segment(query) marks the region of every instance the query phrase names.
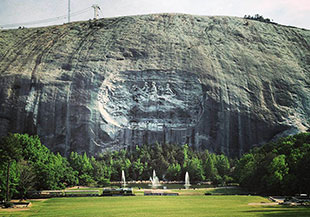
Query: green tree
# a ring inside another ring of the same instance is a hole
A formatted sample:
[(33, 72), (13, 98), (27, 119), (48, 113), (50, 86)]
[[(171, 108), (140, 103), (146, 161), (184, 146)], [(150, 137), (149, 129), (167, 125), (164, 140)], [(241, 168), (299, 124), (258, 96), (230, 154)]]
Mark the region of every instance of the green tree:
[(36, 177), (34, 169), (27, 161), (23, 160), (22, 160), (18, 163), (17, 167), (19, 174), (19, 178), (18, 183), (17, 190), (19, 193), (19, 197), (22, 201), (22, 199), (26, 199), (26, 196), (29, 191), (34, 190), (35, 181)]
[(304, 192), (308, 194), (309, 196), (310, 192), (310, 184), (309, 186), (310, 180), (310, 143), (306, 143), (302, 145), (302, 149), (303, 153), (301, 158), (296, 163), (296, 171), (295, 176), (297, 181), (297, 187), (296, 191), (300, 192)]
[(229, 174), (230, 166), (228, 158), (222, 154), (217, 156), (216, 165), (217, 170), (219, 175), (223, 177), (225, 175)]
[(183, 158), (184, 156), (183, 161), (183, 167), (186, 168), (189, 160), (188, 154), (189, 148), (187, 144), (186, 143), (183, 147)]
[(108, 168), (105, 163), (106, 162), (97, 160), (93, 157), (91, 157), (90, 160), (91, 164), (93, 168), (92, 173), (92, 178), (96, 181), (97, 185), (104, 186), (110, 183), (110, 179), (109, 175)]
[(141, 179), (141, 176), (144, 170), (144, 165), (140, 160), (140, 158), (137, 159), (137, 160), (133, 162), (131, 166), (132, 170), (131, 174), (133, 179), (136, 180)]
[(62, 165), (63, 169), (61, 170), (62, 172), (62, 176), (60, 178), (60, 182), (64, 184), (65, 187), (70, 186), (74, 186), (78, 184), (79, 184), (78, 175), (78, 171), (73, 170), (73, 169), (70, 165), (67, 159), (62, 157), (61, 159), (62, 161)]
[(205, 180), (204, 172), (203, 169), (202, 165), (201, 160), (196, 157), (193, 158), (187, 161), (186, 166), (184, 169), (185, 173), (187, 171), (189, 174), (191, 181), (196, 182)]
[(13, 162), (16, 162), (20, 160), (22, 156), (22, 146), (19, 140), (19, 134), (10, 134), (6, 137), (5, 137), (1, 140), (0, 147), (0, 159), (1, 157), (3, 163), (6, 164), (6, 201), (9, 201), (11, 197), (10, 192), (10, 169)]
[(81, 185), (88, 186), (94, 184), (95, 182), (93, 178), (92, 179), (93, 167), (89, 158), (85, 152), (83, 155), (79, 155), (78, 153), (74, 152), (73, 151), (70, 155), (69, 161), (71, 166), (73, 169), (74, 170), (78, 172), (78, 177), (80, 186)]
[(181, 172), (181, 165), (177, 163), (176, 164), (172, 164), (168, 166), (167, 172), (165, 177), (167, 177), (165, 178), (172, 181), (179, 180), (180, 180)]
[[(12, 193), (16, 196), (24, 197), (28, 190), (34, 188), (37, 190), (46, 189), (58, 189), (66, 187), (66, 186), (75, 184), (77, 179), (76, 174), (70, 166), (67, 160), (59, 154), (54, 154), (46, 147), (42, 145), (38, 136), (30, 136), (26, 134), (10, 134), (10, 135), (2, 139), (0, 148), (1, 160), (4, 159), (0, 164), (1, 169), (0, 176), (1, 184), (0, 182), (1, 193), (4, 189), (9, 196), (5, 196), (6, 199), (11, 197)], [(4, 166), (6, 171), (5, 175), (3, 170)], [(4, 182), (1, 181), (4, 180), (3, 176), (7, 176), (6, 177)], [(2, 184), (6, 182), (5, 186)]]
[(310, 133), (301, 133), (296, 135), (282, 138), (275, 142), (269, 143), (257, 148), (252, 149), (250, 153), (243, 156), (241, 158), (237, 163), (234, 175), (239, 182), (241, 186), (246, 187), (260, 193), (284, 194), (289, 195), (293, 195), (297, 193), (304, 192), (309, 193), (310, 189), (308, 184), (310, 180), (309, 170), (310, 168)]
[(217, 174), (217, 170), (214, 164), (214, 163), (216, 160), (214, 156), (213, 158), (214, 154), (210, 154), (207, 150), (206, 152), (206, 157), (203, 167), (204, 165), (204, 168), (206, 179), (212, 180), (213, 182), (214, 178), (219, 174)]
[(253, 154), (251, 153), (241, 156), (243, 157), (239, 160), (239, 161), (235, 171), (235, 177), (241, 185), (241, 186), (250, 187), (253, 185), (255, 185), (255, 179), (257, 179), (257, 177), (255, 177), (256, 167), (256, 162)]
[(273, 159), (268, 167), (268, 173), (269, 174), (265, 175), (264, 180), (266, 183), (267, 188), (268, 186), (268, 191), (271, 192), (277, 193), (281, 193), (281, 189), (283, 185), (284, 178), (288, 173), (289, 169), (285, 159), (286, 159), (285, 155), (279, 155)]

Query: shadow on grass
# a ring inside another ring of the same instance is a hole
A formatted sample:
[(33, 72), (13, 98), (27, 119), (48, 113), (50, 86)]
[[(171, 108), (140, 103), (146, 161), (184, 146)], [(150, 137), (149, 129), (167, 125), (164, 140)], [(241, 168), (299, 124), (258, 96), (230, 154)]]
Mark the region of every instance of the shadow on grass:
[(267, 207), (262, 207), (262, 209), (251, 210), (245, 211), (243, 212), (250, 213), (259, 213), (263, 215), (261, 216), (272, 217), (309, 217), (310, 215), (310, 208), (302, 207), (286, 207), (280, 206), (282, 207), (271, 207), (273, 208)]
[(241, 188), (237, 187), (223, 187), (221, 188), (217, 188), (210, 190), (209, 190), (205, 193), (211, 193), (213, 195), (247, 195), (250, 193)]

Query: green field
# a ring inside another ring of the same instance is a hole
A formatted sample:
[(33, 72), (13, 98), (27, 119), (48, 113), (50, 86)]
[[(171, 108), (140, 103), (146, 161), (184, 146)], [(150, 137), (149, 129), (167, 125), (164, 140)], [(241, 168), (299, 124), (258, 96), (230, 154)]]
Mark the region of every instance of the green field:
[(43, 217), (68, 216), (77, 217), (88, 216), (92, 217), (101, 216), (111, 216), (115, 217), (122, 216), (126, 217), (131, 216), (139, 217), (165, 216), (185, 217), (214, 216), (232, 217), (249, 216), (271, 216), (280, 217), (290, 216), (295, 217), (310, 216), (310, 208), (299, 207), (297, 208), (281, 206), (253, 205), (249, 205), (249, 203), (269, 203), (270, 201), (265, 198), (257, 196), (211, 196), (195, 195), (193, 196), (144, 196), (122, 197), (102, 197), (58, 198), (49, 199), (41, 201), (32, 201), (33, 205), (29, 210), (20, 211), (12, 210), (0, 210), (0, 216), (38, 216)]

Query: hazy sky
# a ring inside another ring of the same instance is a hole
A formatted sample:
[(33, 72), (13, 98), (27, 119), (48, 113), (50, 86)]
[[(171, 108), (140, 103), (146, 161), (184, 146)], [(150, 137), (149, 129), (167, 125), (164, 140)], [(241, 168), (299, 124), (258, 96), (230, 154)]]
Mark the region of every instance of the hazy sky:
[[(154, 13), (172, 12), (183, 13), (198, 15), (222, 15), (243, 17), (246, 14), (252, 15), (259, 14), (271, 19), (280, 24), (290, 25), (310, 29), (310, 0), (71, 0), (71, 10), (72, 14), (71, 21), (82, 20), (87, 20), (94, 17), (91, 5), (95, 4), (99, 5), (103, 13), (100, 13), (100, 17), (109, 17), (131, 15)], [(21, 26), (31, 26), (23, 23), (35, 21), (42, 21), (35, 25), (38, 26), (60, 24), (67, 22), (67, 17), (68, 0), (0, 0), (0, 26), (5, 27), (6, 24), (15, 24), (21, 23)], [(46, 19), (60, 17), (57, 19), (46, 20)]]

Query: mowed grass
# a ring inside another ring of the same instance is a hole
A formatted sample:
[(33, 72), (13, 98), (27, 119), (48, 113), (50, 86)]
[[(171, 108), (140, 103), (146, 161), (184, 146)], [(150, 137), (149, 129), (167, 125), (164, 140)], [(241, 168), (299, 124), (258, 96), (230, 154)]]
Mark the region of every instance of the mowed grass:
[(271, 202), (265, 198), (256, 196), (203, 196), (144, 196), (122, 197), (102, 197), (58, 198), (49, 199), (44, 201), (33, 201), (33, 205), (29, 210), (21, 211), (16, 211), (0, 210), (0, 216), (39, 216), (48, 217), (65, 216), (67, 217), (72, 216), (77, 217), (88, 216), (93, 217), (102, 216), (107, 217), (111, 216), (115, 217), (132, 216), (138, 217), (143, 216), (148, 217), (157, 216), (180, 217), (184, 216), (188, 217), (211, 216), (235, 217), (246, 216), (267, 216), (283, 217), (290, 216), (295, 217), (310, 216), (310, 208), (298, 207), (296, 208), (280, 206), (276, 206), (248, 205), (250, 203), (259, 203), (263, 202), (267, 203)]

